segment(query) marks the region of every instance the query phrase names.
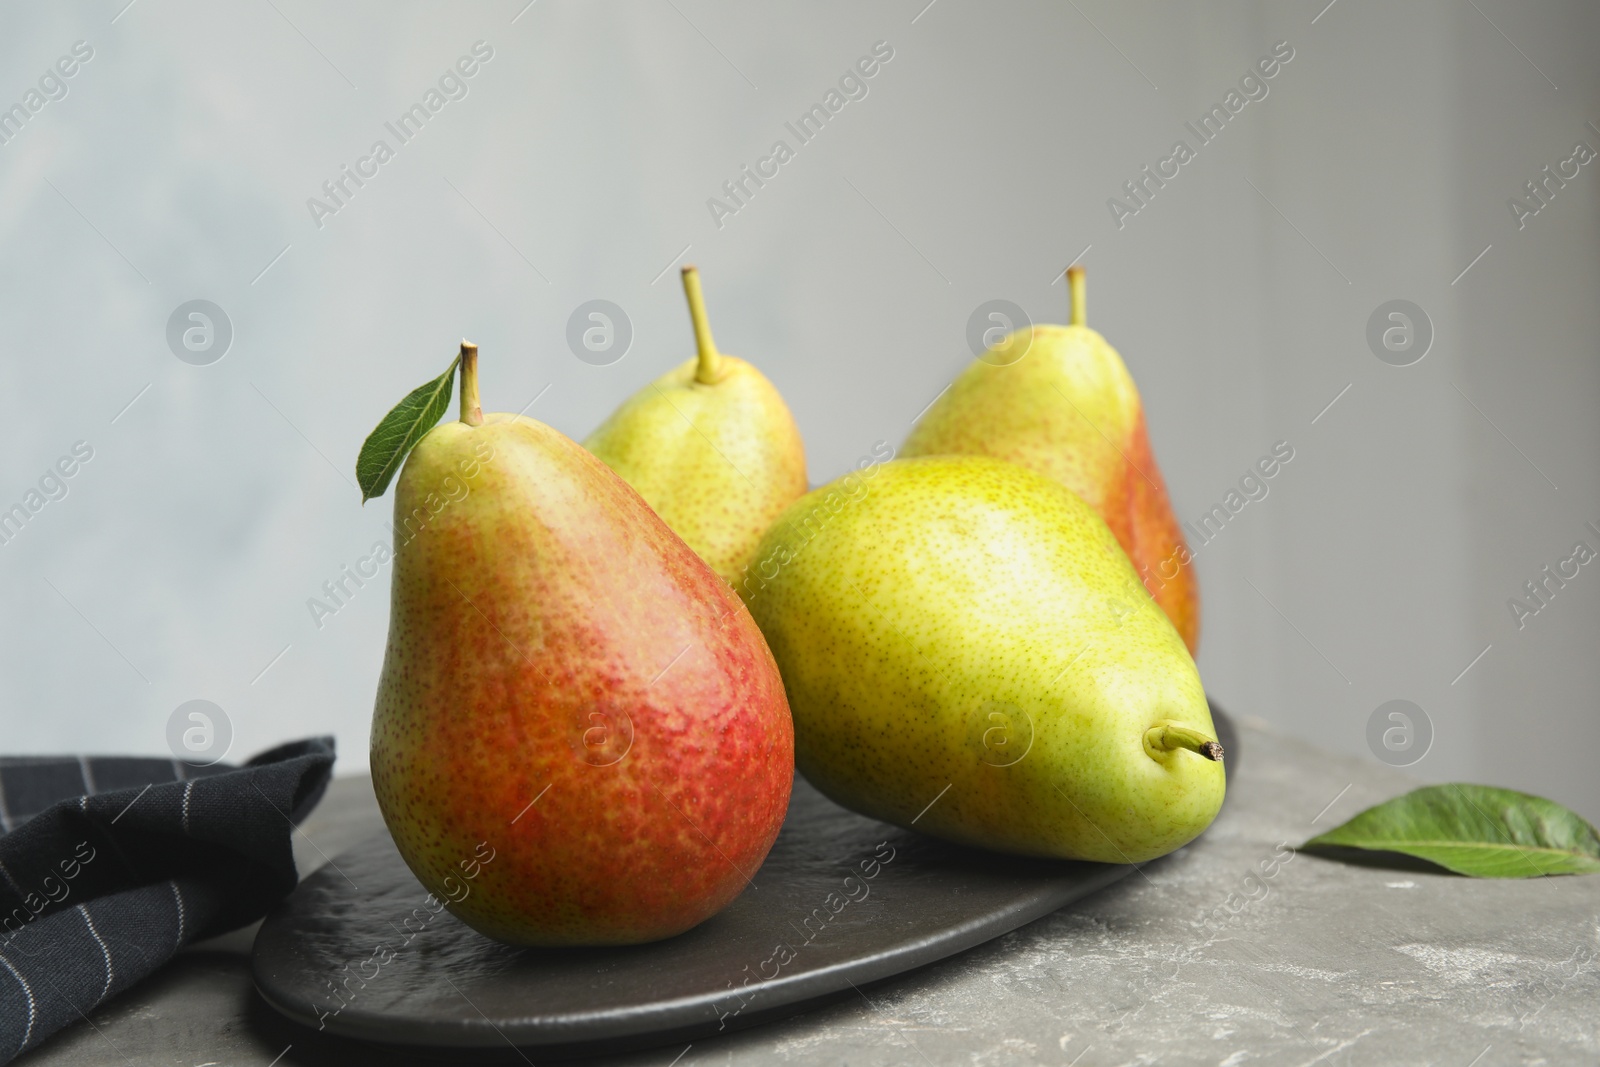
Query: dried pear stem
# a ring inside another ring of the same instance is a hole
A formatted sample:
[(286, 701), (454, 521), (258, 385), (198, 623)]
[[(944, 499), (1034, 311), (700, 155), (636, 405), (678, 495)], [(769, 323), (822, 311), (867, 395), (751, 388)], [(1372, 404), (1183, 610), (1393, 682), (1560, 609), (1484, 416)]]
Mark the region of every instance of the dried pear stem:
[(1145, 741), (1151, 748), (1161, 751), (1171, 751), (1182, 748), (1195, 752), (1208, 760), (1222, 762), (1224, 757), (1223, 746), (1217, 741), (1195, 730), (1174, 724), (1166, 724), (1150, 728), (1145, 735)]
[(483, 424), (483, 414), (481, 409), (477, 371), (478, 346), (464, 339), (460, 348), (460, 421), (470, 426), (479, 426)]

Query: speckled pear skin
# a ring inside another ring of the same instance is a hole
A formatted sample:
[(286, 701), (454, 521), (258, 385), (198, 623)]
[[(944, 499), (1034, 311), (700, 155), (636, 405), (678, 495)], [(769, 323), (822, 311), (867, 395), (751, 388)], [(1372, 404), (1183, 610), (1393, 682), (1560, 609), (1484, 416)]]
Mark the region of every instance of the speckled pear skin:
[(1151, 750), (1144, 737), (1152, 726), (1177, 724), (1217, 737), (1197, 671), (1179, 634), (1142, 586), (1114, 536), (1092, 508), (1056, 481), (988, 457), (932, 457), (890, 462), (817, 489), (793, 505), (764, 537), (745, 597), (781, 669), (795, 721), (797, 766), (825, 795), (864, 814), (964, 844), (1023, 854), (1119, 863), (1140, 862), (1171, 852), (1206, 829), (1224, 800), (1224, 767), (1190, 750)]
[(632, 396), (584, 441), (585, 446), (625, 479), (688, 544), (730, 584), (740, 579), (761, 535), (782, 510), (808, 489), (803, 442), (792, 414), (774, 385), (750, 363), (721, 353), (722, 379), (709, 385), (695, 380), (696, 360), (684, 362)]
[(1149, 590), (1174, 623), (1192, 655), (1198, 648), (1200, 615), (1198, 585), (1188, 552), (1148, 439), (1140, 396), (1120, 355), (1097, 331), (1082, 325), (1041, 325), (1011, 333), (967, 368), (914, 427), (900, 454), (907, 457), (941, 454), (987, 455), (1015, 462), (1066, 485), (1090, 504), (1110, 527)]
[(429, 432), (410, 455), (397, 481), (391, 625), (372, 726), (371, 769), (379, 805), (402, 856), (426, 888), (477, 931), (510, 944), (534, 946), (627, 944), (661, 939), (693, 927), (735, 899), (767, 855), (784, 817), (793, 780), (792, 725), (777, 668), (755, 624), (737, 597), (622, 480), (574, 441), (530, 418), (491, 413), (480, 427), (450, 421)]

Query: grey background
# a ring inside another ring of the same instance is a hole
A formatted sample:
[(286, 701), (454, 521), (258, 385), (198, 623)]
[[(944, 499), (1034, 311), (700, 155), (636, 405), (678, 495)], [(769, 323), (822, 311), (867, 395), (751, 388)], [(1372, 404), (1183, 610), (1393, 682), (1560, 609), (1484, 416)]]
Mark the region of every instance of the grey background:
[[(1596, 692), (1600, 568), (1589, 566), (1519, 631), (1506, 602), (1599, 522), (1596, 161), (1520, 230), (1505, 201), (1581, 140), (1600, 148), (1596, 8), (1578, 3), (1278, 4), (814, 4), (784, 8), (698, 1), (424, 5), (113, 2), (7, 6), (0, 16), (0, 104), (10, 104), (79, 39), (93, 57), (0, 153), (0, 321), (5, 331), (0, 503), (10, 506), (80, 439), (95, 455), (0, 553), (4, 749), (165, 752), (166, 720), (187, 699), (213, 699), (232, 719), (234, 758), (309, 732), (337, 733), (343, 773), (360, 771), (387, 620), (387, 570), (318, 629), (305, 602), (385, 535), (388, 498), (361, 508), (351, 469), (362, 437), (400, 395), (443, 370), (463, 334), (481, 345), (485, 408), (528, 412), (580, 438), (629, 393), (693, 351), (674, 263), (699, 263), (719, 343), (759, 363), (787, 397), (805, 434), (813, 481), (834, 478), (882, 438), (899, 445), (913, 419), (967, 361), (967, 316), (984, 300), (1009, 298), (1040, 322), (1065, 318), (1061, 269), (1088, 245), (1089, 320), (1121, 350), (1142, 389), (1152, 437), (1180, 519), (1194, 521), (1281, 439), (1296, 457), (1198, 556), (1205, 608), (1200, 671), (1222, 705), (1367, 760), (1367, 717), (1389, 699), (1411, 699), (1431, 717), (1435, 742), (1412, 774), (1530, 788), (1600, 818)], [(869, 87), (719, 230), (705, 202), (769, 145), (879, 39), (895, 50)], [(495, 50), (469, 87), (320, 229), (305, 204), (480, 39)], [(1120, 230), (1105, 201), (1154, 162), (1278, 40), (1296, 54), (1255, 101)], [(1415, 366), (1386, 366), (1365, 345), (1367, 317), (1389, 299), (1412, 299), (1432, 318), (1433, 349)], [(591, 298), (624, 306), (635, 330), (628, 356), (603, 368), (578, 360), (564, 343), (568, 315)], [(214, 300), (232, 319), (232, 350), (209, 367), (180, 362), (166, 345), (168, 315), (191, 299)]]

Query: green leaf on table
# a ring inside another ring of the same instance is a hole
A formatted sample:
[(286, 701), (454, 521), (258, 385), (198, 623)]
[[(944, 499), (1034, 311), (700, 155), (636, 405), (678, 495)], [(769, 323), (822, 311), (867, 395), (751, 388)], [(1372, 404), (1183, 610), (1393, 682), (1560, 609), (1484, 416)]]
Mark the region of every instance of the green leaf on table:
[(1302, 849), (1330, 851), (1346, 848), (1400, 853), (1426, 860), (1461, 875), (1492, 878), (1520, 878), (1556, 874), (1580, 874), (1600, 871), (1600, 832), (1577, 814), (1547, 799), (1506, 789), (1467, 783), (1425, 786), (1364, 811), (1342, 825), (1304, 843)]
[(437, 424), (447, 409), (451, 398), (455, 372), (460, 359), (459, 354), (442, 375), (411, 392), (388, 413), (366, 439), (360, 451), (356, 466), (357, 480), (365, 502), (384, 493), (406, 457), (421, 438)]

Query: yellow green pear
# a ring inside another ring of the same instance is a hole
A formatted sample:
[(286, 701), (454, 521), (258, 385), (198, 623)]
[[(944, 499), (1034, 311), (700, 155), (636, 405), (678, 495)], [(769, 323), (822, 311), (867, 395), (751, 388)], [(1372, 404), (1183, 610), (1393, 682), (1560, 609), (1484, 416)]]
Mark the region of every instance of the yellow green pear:
[(1027, 855), (1121, 863), (1146, 861), (1178, 848), (1208, 827), (1224, 799), (1222, 756), (1197, 669), (1175, 627), (1146, 591), (1114, 535), (1092, 508), (1062, 484), (1008, 462), (973, 455), (903, 459), (850, 474), (801, 498), (767, 531), (742, 593), (778, 664), (794, 719), (796, 765), (825, 795), (867, 815), (957, 842)]
[(1191, 655), (1197, 650), (1200, 618), (1198, 586), (1182, 532), (1173, 512), (1149, 441), (1140, 396), (1121, 356), (1101, 334), (1086, 325), (1084, 271), (1076, 266), (1066, 271), (1072, 304), (1069, 325), (1036, 325), (1015, 331), (975, 360), (931, 406), (906, 440), (902, 453), (906, 457), (941, 454), (987, 455), (1015, 462), (1066, 485), (1094, 507), (1116, 536), (1148, 588), (1182, 635)]
[(696, 268), (687, 265), (682, 273), (698, 350), (696, 358), (685, 361), (632, 396), (584, 441), (584, 445), (632, 486), (661, 517), (724, 580), (733, 584), (741, 578), (758, 541), (773, 519), (808, 489), (804, 450), (797, 424), (775, 386), (750, 363), (718, 351), (711, 333)]

